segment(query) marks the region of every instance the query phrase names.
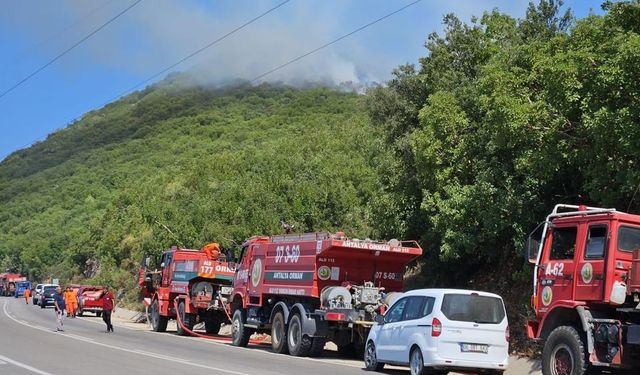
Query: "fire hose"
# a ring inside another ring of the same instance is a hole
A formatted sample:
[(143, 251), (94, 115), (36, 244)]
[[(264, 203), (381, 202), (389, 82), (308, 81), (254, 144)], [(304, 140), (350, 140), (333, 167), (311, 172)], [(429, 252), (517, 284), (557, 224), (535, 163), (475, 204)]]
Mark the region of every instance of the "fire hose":
[[(232, 338), (224, 336), (212, 336), (204, 334), (199, 333), (192, 330), (185, 326), (182, 320), (182, 317), (178, 308), (180, 298), (179, 296), (174, 299), (174, 307), (176, 312), (177, 322), (181, 329), (188, 333), (189, 335), (202, 338), (223, 341), (232, 341)], [(249, 343), (259, 345), (264, 343), (265, 339), (263, 338), (261, 339), (254, 339), (249, 341)], [(226, 307), (224, 309), (226, 317), (231, 321), (232, 321)]]

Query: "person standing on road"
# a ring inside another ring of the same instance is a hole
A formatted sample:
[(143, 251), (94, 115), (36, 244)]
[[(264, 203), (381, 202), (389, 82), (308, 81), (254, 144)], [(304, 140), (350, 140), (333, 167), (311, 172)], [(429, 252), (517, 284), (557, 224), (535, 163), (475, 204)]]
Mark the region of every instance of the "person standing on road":
[(61, 288), (62, 287), (58, 286), (53, 297), (54, 299), (54, 305), (56, 316), (56, 329), (59, 333), (64, 331), (63, 327), (64, 321), (64, 311), (66, 308), (65, 302), (63, 297), (61, 294)]
[(74, 288), (69, 288), (69, 291), (67, 297), (67, 309), (69, 316), (70, 314), (72, 318), (75, 318), (78, 307), (78, 299), (77, 292)]
[(102, 297), (103, 301), (103, 309), (102, 314), (103, 320), (107, 327), (107, 333), (114, 332), (112, 323), (111, 322), (111, 316), (115, 309), (114, 297), (107, 286), (105, 286), (104, 292)]
[(26, 288), (24, 292), (24, 296), (26, 304), (28, 305), (29, 303), (29, 299), (31, 295), (31, 292), (29, 288)]

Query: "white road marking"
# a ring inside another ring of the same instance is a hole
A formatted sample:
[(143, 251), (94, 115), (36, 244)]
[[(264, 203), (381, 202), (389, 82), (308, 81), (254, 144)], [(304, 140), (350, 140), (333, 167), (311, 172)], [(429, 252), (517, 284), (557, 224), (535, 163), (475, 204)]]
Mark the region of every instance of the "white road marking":
[(6, 365), (7, 363), (8, 362), (1, 361), (0, 359), (0, 365)]
[[(281, 357), (282, 355), (274, 352), (252, 348), (230, 346), (228, 340), (206, 339), (190, 336), (184, 336), (174, 335), (173, 338), (185, 340), (192, 340), (235, 349), (250, 351), (254, 353), (261, 353), (267, 356), (277, 356)], [(298, 360), (307, 361), (363, 369), (363, 365), (353, 360), (354, 363), (350, 363), (343, 359), (321, 358), (297, 357), (291, 356), (291, 360)], [(156, 358), (166, 357), (165, 359), (171, 361), (184, 361), (183, 359), (168, 357), (161, 354), (144, 352), (116, 347), (118, 350), (122, 350)], [(167, 333), (162, 333), (146, 330), (142, 330), (121, 326), (120, 327), (133, 331), (142, 332), (154, 335), (167, 335)], [(66, 336), (80, 340), (92, 340), (81, 336), (66, 334)], [(85, 319), (83, 317), (82, 321), (89, 322), (96, 324), (103, 325), (103, 322), (90, 319)], [(25, 325), (34, 328), (52, 332), (47, 329), (27, 323)], [(242, 373), (219, 369), (219, 370), (238, 375), (249, 375)], [(110, 347), (105, 343), (91, 342), (95, 344)], [(7, 311), (5, 302), (4, 312), (14, 320)], [(197, 367), (201, 367), (201, 365), (184, 362), (190, 365)]]
[[(8, 363), (21, 368), (40, 375), (54, 375), (52, 374), (38, 369), (28, 365), (11, 359), (0, 355), (0, 364), (6, 364)], [(6, 303), (5, 301), (5, 305), (6, 307)]]
[[(202, 364), (194, 363), (189, 360), (173, 357), (168, 357), (163, 355), (150, 352), (139, 351), (117, 346), (94, 341), (90, 341), (91, 339), (76, 335), (68, 335), (62, 334), (46, 329), (35, 327), (27, 323), (24, 323), (9, 314), (7, 308), (7, 302), (5, 301), (3, 308), (4, 313), (12, 320), (17, 323), (35, 329), (72, 339), (87, 342), (96, 345), (112, 349), (140, 355), (164, 360), (191, 366), (224, 373), (236, 375), (251, 375), (251, 374), (215, 367)], [(37, 372), (37, 369), (32, 369), (37, 373), (41, 375), (53, 375), (45, 372)], [(16, 364), (4, 357), (0, 356), (0, 359), (4, 360), (10, 363)]]

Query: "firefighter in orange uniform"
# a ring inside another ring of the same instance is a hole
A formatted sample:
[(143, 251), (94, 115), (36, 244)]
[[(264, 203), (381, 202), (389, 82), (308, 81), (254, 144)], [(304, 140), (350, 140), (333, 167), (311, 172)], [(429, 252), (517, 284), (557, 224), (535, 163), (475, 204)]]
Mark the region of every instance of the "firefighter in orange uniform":
[(203, 247), (203, 249), (209, 259), (214, 260), (220, 259), (219, 258), (221, 253), (219, 244), (214, 242), (208, 244)]
[(75, 318), (78, 307), (78, 300), (77, 291), (72, 288), (70, 288), (67, 295), (67, 310), (70, 314), (72, 318)]
[(26, 304), (29, 304), (29, 299), (31, 295), (31, 292), (29, 288), (26, 288), (24, 292), (24, 296)]
[(70, 287), (68, 287), (64, 290), (63, 295), (63, 297), (66, 308), (67, 317), (69, 317), (71, 316), (69, 308), (69, 301)]

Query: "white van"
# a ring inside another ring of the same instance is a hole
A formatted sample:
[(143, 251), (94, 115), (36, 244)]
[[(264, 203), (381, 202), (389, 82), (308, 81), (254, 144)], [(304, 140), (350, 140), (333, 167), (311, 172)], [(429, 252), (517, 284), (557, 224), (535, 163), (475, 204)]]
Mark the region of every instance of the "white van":
[(387, 364), (409, 366), (412, 375), (434, 374), (445, 374), (450, 371), (473, 372), (484, 374), (500, 374), (506, 370), (508, 364), (509, 328), (503, 301), (500, 296), (486, 292), (450, 289), (422, 289), (408, 292), (392, 304), (384, 316), (378, 316), (367, 339), (364, 357), (366, 369), (372, 371), (379, 371)]

